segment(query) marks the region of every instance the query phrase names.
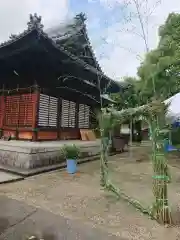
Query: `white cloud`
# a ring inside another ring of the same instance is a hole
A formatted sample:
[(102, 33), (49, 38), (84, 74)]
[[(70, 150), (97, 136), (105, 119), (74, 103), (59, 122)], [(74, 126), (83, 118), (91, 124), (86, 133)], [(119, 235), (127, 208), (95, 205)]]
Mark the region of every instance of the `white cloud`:
[(35, 12), (43, 17), (43, 24), (47, 27), (48, 27), (52, 24), (59, 22), (67, 16), (68, 12), (68, 0), (50, 0), (52, 1), (46, 0), (4, 0), (6, 1), (1, 0), (0, 3), (0, 42), (8, 39), (11, 33), (15, 34), (19, 32), (21, 32), (26, 28), (26, 24), (29, 19), (29, 14), (31, 13), (35, 13)]
[[(136, 34), (132, 33), (132, 31), (128, 31), (124, 30), (127, 29), (132, 30), (134, 27), (134, 32), (142, 34), (142, 31), (139, 22), (137, 18), (132, 18), (133, 19), (131, 22), (117, 23), (106, 29), (106, 39), (108, 43), (107, 45), (111, 45), (111, 47), (107, 46), (104, 49), (108, 48), (112, 50), (108, 52), (108, 58), (107, 56), (99, 60), (103, 70), (110, 76), (114, 78), (118, 79), (126, 75), (136, 75), (136, 71), (141, 59), (137, 58), (137, 54), (141, 56), (142, 60), (146, 51), (145, 47), (144, 40)], [(158, 29), (160, 25), (164, 23), (169, 13), (174, 11), (179, 13), (180, 9), (180, 2), (176, 0), (162, 0), (161, 3), (156, 6), (157, 0), (149, 0), (147, 11), (149, 13), (153, 10), (153, 12), (149, 18), (149, 26), (144, 28), (147, 30), (148, 28), (148, 45), (150, 49), (155, 48), (158, 42)], [(117, 12), (118, 3), (122, 4), (126, 1), (123, 0), (99, 0), (107, 9), (111, 9), (115, 6)], [(133, 5), (134, 1), (130, 0), (131, 3), (126, 10), (136, 12), (135, 5)], [(119, 5), (119, 14), (123, 14), (122, 6)], [(141, 6), (141, 13), (146, 9), (145, 5)], [(143, 1), (144, 5), (148, 1)], [(148, 14), (144, 14), (142, 15), (147, 16)], [(140, 2), (143, 0), (137, 0)]]

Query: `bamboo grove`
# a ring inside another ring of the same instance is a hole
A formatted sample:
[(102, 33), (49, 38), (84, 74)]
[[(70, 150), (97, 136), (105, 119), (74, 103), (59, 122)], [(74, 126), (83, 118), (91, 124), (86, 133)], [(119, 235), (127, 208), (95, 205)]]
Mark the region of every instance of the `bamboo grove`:
[[(166, 156), (164, 149), (164, 142), (165, 134), (167, 134), (168, 129), (165, 123), (165, 114), (166, 108), (165, 104), (159, 101), (155, 100), (149, 104), (133, 108), (117, 111), (113, 108), (103, 109), (100, 115), (99, 120), (101, 135), (101, 185), (109, 191), (111, 191), (119, 197), (124, 199), (134, 206), (138, 209), (145, 214), (148, 214), (151, 218), (155, 219), (159, 222), (166, 224), (171, 224), (171, 214), (169, 206), (168, 197), (168, 184), (170, 181), (170, 176)], [(108, 159), (108, 154), (109, 148), (111, 141), (111, 134), (112, 130), (115, 125), (121, 125), (125, 121), (140, 118), (138, 117), (142, 117), (148, 122), (152, 135), (152, 148), (153, 184), (153, 189), (154, 201), (151, 206), (147, 209), (143, 207), (141, 203), (131, 198), (124, 193), (116, 186), (112, 183), (109, 176)]]

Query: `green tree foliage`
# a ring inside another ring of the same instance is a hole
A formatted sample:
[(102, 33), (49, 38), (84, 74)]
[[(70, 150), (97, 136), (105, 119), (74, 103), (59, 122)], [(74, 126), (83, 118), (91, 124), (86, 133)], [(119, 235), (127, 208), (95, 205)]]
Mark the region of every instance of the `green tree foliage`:
[(132, 77), (125, 77), (124, 80), (127, 85), (127, 89), (122, 93), (115, 94), (111, 96), (117, 103), (116, 107), (118, 110), (127, 108), (134, 107), (145, 104), (151, 101), (156, 91), (156, 96), (159, 100), (159, 98), (165, 99), (175, 94), (180, 91), (180, 14), (176, 13), (171, 13), (168, 17), (164, 24), (159, 29), (159, 43), (156, 49), (153, 50), (148, 53), (147, 54), (144, 61), (138, 69), (138, 74), (139, 80)]
[(147, 99), (152, 97), (154, 94), (154, 88), (156, 91), (156, 96), (159, 97), (166, 98), (180, 91), (180, 30), (180, 14), (170, 13), (164, 25), (159, 28), (159, 43), (156, 49), (149, 52), (146, 56), (145, 61), (141, 65), (138, 70), (138, 76), (140, 77), (143, 97)]
[(124, 91), (120, 93), (112, 94), (111, 97), (116, 103), (116, 109), (119, 110), (129, 108), (136, 107), (140, 105), (141, 105), (142, 101), (141, 102), (141, 97), (140, 93), (141, 91), (139, 83), (140, 83), (136, 78), (132, 77), (125, 77), (124, 79), (125, 85), (126, 87)]

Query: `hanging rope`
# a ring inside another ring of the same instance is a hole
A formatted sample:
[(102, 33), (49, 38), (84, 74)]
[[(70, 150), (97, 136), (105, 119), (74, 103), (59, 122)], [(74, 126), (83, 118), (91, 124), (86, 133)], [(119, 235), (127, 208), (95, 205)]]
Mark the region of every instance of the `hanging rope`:
[(25, 91), (29, 91), (30, 90), (31, 91), (36, 87), (33, 85), (25, 88), (21, 88), (17, 87), (19, 88), (16, 87), (15, 89), (6, 89), (4, 88), (0, 89), (0, 93), (8, 93), (9, 94), (13, 92)]

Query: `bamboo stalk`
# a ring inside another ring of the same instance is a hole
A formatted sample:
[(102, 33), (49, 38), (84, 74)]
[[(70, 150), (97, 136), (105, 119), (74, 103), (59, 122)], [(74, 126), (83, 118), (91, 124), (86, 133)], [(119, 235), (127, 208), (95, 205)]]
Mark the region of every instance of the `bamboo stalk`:
[(170, 176), (169, 172), (168, 167), (166, 156), (164, 152), (164, 140), (163, 135), (159, 129), (160, 122), (159, 124), (158, 120), (158, 116), (156, 116), (153, 120), (152, 133), (153, 149), (152, 160), (154, 173), (153, 180), (153, 193), (155, 197), (155, 200), (152, 206), (152, 213), (159, 222), (166, 224), (171, 224), (172, 222), (171, 214), (168, 201), (168, 184), (170, 180)]

